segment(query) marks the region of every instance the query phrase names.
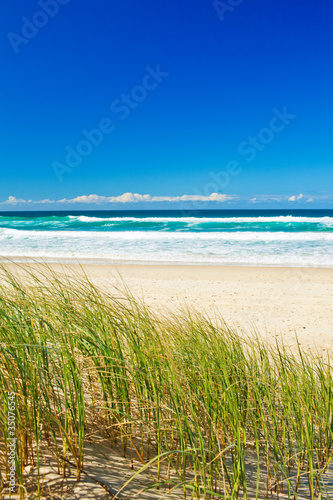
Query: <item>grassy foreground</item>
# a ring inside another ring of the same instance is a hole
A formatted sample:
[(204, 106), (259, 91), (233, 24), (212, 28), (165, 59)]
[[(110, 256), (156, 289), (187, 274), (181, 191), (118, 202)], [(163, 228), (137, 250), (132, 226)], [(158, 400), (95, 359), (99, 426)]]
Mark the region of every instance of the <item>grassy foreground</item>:
[[(162, 496), (177, 487), (178, 498), (279, 498), (333, 498), (333, 491), (325, 479), (333, 452), (333, 425), (332, 416), (333, 388), (332, 367), (329, 360), (301, 353), (293, 355), (280, 345), (268, 346), (258, 338), (244, 339), (223, 324), (215, 325), (203, 317), (188, 312), (164, 318), (155, 317), (129, 295), (123, 297), (114, 290), (110, 296), (96, 289), (87, 278), (59, 278), (49, 270), (46, 275), (36, 273), (23, 283), (3, 268), (0, 283), (0, 461), (1, 478), (0, 491), (7, 492), (10, 467), (10, 435), (15, 421), (16, 449), (15, 459), (17, 491), (25, 498), (25, 466), (31, 464), (38, 470), (42, 461), (42, 442), (48, 444), (60, 474), (65, 474), (67, 460), (75, 464), (78, 481), (85, 465), (84, 447), (87, 431), (93, 436), (103, 428), (111, 444), (121, 446), (123, 455), (137, 459), (142, 465), (139, 475), (151, 470), (151, 483)], [(35, 487), (36, 496), (44, 494), (37, 480)], [(126, 493), (126, 487), (117, 498)]]

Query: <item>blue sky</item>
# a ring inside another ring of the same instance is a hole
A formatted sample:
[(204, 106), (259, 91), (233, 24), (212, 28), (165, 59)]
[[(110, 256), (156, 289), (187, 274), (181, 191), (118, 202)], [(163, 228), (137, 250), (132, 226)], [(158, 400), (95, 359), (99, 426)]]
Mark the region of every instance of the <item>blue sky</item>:
[(193, 203), (212, 208), (316, 208), (333, 207), (332, 166), (333, 69), (332, 64), (333, 33), (331, 26), (333, 7), (331, 0), (221, 0), (217, 2), (200, 0), (167, 1), (153, 0), (83, 0), (3, 0), (0, 22), (2, 74), (0, 89), (2, 97), (0, 210), (73, 208), (172, 208)]

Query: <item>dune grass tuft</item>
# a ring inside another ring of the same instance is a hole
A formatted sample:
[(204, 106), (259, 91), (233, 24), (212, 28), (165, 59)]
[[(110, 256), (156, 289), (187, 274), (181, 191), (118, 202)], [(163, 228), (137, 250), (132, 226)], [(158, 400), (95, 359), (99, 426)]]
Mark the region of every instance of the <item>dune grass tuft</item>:
[[(329, 359), (301, 352), (292, 355), (282, 344), (268, 345), (258, 337), (243, 338), (222, 323), (214, 324), (202, 316), (189, 312), (157, 318), (130, 295), (122, 296), (114, 290), (108, 294), (95, 288), (86, 277), (59, 277), (50, 270), (32, 273), (24, 281), (2, 268), (0, 294), (0, 414), (1, 486), (3, 494), (8, 491), (9, 464), (8, 459), (9, 434), (8, 413), (13, 401), (9, 395), (15, 392), (16, 458), (16, 480), (23, 499), (26, 483), (25, 466), (32, 465), (38, 472), (42, 459), (42, 441), (52, 450), (59, 475), (65, 475), (67, 461), (75, 464), (77, 480), (81, 478), (85, 462), (84, 450), (87, 430), (93, 435), (103, 427), (112, 446), (118, 444), (124, 457), (137, 460), (143, 467), (134, 474), (144, 474), (149, 468), (152, 485), (163, 495), (176, 490), (185, 499), (288, 498), (331, 498), (333, 493), (326, 478), (333, 452), (333, 425), (332, 416), (333, 388), (332, 367)], [(42, 481), (37, 481), (34, 494), (42, 496)], [(117, 497), (125, 496), (126, 486)]]

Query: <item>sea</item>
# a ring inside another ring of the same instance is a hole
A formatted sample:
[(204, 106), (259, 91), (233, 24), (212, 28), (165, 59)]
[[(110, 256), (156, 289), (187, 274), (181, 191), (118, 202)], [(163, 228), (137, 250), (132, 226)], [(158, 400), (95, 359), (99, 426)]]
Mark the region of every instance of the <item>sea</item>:
[(115, 211), (108, 211), (0, 212), (0, 261), (36, 262), (124, 263), (227, 265), (323, 267), (333, 267), (333, 210), (147, 210)]

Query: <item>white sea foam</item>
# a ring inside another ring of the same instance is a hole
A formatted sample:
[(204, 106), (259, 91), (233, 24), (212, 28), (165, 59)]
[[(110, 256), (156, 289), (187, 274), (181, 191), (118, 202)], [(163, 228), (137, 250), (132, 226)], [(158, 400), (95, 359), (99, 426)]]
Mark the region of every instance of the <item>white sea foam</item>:
[(305, 217), (287, 216), (267, 217), (263, 216), (255, 217), (183, 217), (176, 217), (100, 217), (78, 216), (69, 216), (69, 219), (87, 223), (96, 222), (162, 222), (166, 223), (171, 222), (198, 223), (257, 223), (255, 222), (264, 223), (274, 222), (283, 223), (321, 223), (333, 225), (333, 217), (326, 216), (322, 217)]
[(190, 264), (241, 265), (274, 266), (293, 266), (316, 267), (333, 267), (333, 256), (317, 255), (310, 256), (306, 255), (285, 254), (279, 255), (243, 254), (224, 256), (193, 255), (189, 256), (175, 254), (171, 255), (155, 252), (154, 254), (132, 253), (95, 253), (63, 252), (41, 251), (35, 252), (24, 250), (26, 251), (18, 251), (13, 254), (9, 252), (0, 252), (0, 262), (4, 259), (10, 259), (14, 261), (45, 261), (57, 263), (58, 262), (81, 262), (124, 263), (128, 262), (135, 263), (173, 263)]
[(125, 231), (102, 232), (96, 231), (43, 231), (2, 228), (0, 232), (0, 256), (11, 258), (16, 257), (27, 257), (31, 259), (47, 259), (56, 261), (69, 259), (84, 259), (109, 261), (168, 262), (219, 264), (278, 265), (333, 266), (333, 232), (257, 232), (253, 231), (243, 232), (203, 232)]
[(312, 231), (304, 232), (285, 232), (279, 231), (273, 232), (263, 231), (259, 232), (249, 231), (221, 232), (212, 231), (210, 232), (181, 232), (153, 231), (138, 231), (106, 232), (92, 231), (88, 232), (84, 231), (43, 231), (0, 228), (0, 239), (5, 237), (34, 239), (42, 241), (47, 238), (54, 239), (62, 239), (70, 241), (74, 239), (78, 239), (95, 240), (97, 244), (102, 241), (112, 240), (117, 241), (141, 241), (145, 240), (164, 241), (187, 241), (191, 240), (196, 241), (200, 240), (209, 241), (215, 240), (228, 242), (239, 241), (259, 241), (268, 242), (281, 241), (285, 242), (292, 241), (312, 242), (323, 241), (333, 241), (333, 232), (316, 232)]

